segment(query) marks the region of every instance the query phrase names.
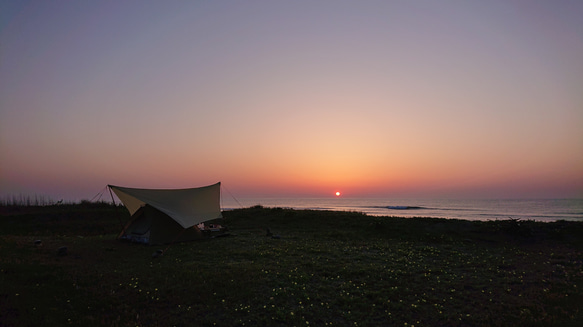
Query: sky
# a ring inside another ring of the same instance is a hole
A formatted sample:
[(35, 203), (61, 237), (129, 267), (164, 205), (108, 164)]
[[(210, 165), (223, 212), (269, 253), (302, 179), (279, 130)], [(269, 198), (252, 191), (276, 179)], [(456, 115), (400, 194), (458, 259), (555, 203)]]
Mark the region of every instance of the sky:
[(274, 196), (325, 197), (340, 191), (346, 197), (505, 198), (583, 198), (583, 2), (578, 0), (404, 1), (126, 1), (2, 1), (0, 14), (0, 196), (31, 194), (69, 200), (91, 199), (108, 184), (148, 188), (182, 188), (202, 186), (221, 181), (224, 188), (236, 197)]

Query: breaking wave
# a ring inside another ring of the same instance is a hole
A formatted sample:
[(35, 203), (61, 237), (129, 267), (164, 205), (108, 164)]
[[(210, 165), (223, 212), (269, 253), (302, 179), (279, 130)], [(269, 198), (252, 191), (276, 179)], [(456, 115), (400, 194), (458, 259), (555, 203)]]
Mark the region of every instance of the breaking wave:
[(426, 209), (428, 208), (417, 206), (388, 206), (385, 208), (393, 210), (409, 210), (422, 209)]
[(390, 205), (388, 206), (370, 206), (369, 208), (381, 209), (400, 210), (408, 210), (427, 209), (431, 209), (429, 208), (419, 206), (415, 206), (397, 205)]

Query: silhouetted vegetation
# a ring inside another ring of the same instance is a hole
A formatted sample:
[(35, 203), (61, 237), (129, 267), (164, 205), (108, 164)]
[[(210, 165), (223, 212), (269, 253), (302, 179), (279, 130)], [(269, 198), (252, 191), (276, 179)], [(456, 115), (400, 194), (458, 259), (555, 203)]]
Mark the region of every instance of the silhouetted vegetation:
[(59, 204), (63, 202), (62, 200), (58, 201), (55, 201), (49, 197), (41, 195), (33, 195), (35, 196), (20, 194), (18, 195), (6, 195), (0, 198), (0, 206), (8, 206), (12, 207), (27, 206), (46, 206), (53, 205), (59, 203)]
[(82, 203), (39, 207), (0, 207), (0, 325), (66, 325), (115, 325), (124, 326), (183, 325), (256, 326), (326, 325), (395, 326), (411, 325), (440, 326), (576, 325), (582, 320), (583, 282), (583, 223), (562, 221), (550, 223), (514, 220), (494, 221), (471, 221), (422, 218), (373, 217), (358, 213), (254, 207), (224, 212), (224, 218), (215, 222), (227, 226), (231, 236), (156, 247), (120, 242), (115, 237), (129, 217), (126, 208), (104, 203)]

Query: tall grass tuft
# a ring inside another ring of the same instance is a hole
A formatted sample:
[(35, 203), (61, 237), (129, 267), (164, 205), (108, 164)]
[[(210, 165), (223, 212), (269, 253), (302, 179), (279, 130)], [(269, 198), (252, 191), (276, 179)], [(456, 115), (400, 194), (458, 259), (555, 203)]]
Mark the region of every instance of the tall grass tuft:
[(54, 201), (52, 198), (42, 195), (35, 194), (34, 196), (22, 194), (14, 195), (7, 195), (0, 197), (0, 205), (3, 206), (48, 206), (62, 203), (63, 200), (58, 201)]

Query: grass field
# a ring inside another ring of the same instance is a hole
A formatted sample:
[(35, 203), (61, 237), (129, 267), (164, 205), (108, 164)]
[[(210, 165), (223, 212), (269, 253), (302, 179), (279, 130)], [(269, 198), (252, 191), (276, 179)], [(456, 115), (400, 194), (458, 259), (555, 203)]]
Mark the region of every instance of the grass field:
[[(230, 236), (162, 246), (130, 244), (114, 239), (130, 216), (124, 208), (105, 204), (84, 203), (34, 207), (0, 206), (0, 326), (72, 325), (95, 326), (476, 326), (578, 326), (583, 319), (583, 222), (544, 223), (512, 220), (483, 222), (422, 218), (373, 217), (353, 212), (334, 212), (255, 207), (225, 212), (219, 223), (228, 227)], [(158, 249), (166, 250), (161, 257), (152, 257)], [(67, 247), (67, 255), (57, 254), (61, 247)], [(267, 227), (278, 237), (265, 236)]]

